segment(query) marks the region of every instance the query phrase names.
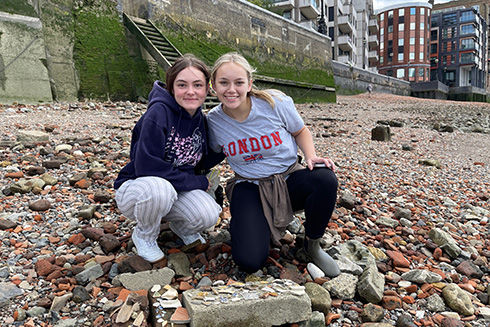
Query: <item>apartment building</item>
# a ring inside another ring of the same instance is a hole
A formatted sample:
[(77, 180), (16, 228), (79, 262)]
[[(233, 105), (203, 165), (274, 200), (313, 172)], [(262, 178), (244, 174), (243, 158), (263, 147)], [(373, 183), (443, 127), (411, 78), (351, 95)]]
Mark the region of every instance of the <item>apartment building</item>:
[(482, 89), (486, 87), (487, 38), (486, 34), (487, 30), (487, 24), (475, 8), (456, 7), (437, 10), (433, 10), (431, 21), (431, 43), (430, 47), (431, 65), (431, 80), (438, 80), (451, 87), (464, 87), (469, 86)]
[(432, 6), (430, 3), (420, 2), (409, 2), (388, 6), (377, 11), (379, 19), (379, 63), (378, 67), (379, 73), (412, 82), (426, 82), (430, 80), (430, 62), (429, 55), (430, 27), (430, 21)]
[(318, 21), (320, 14), (320, 0), (273, 0), (274, 5), (283, 16), (283, 17), (291, 20), (307, 28), (312, 29), (318, 31)]
[[(328, 35), (332, 40), (332, 59), (352, 66), (377, 72), (378, 54), (377, 50), (378, 44), (378, 33), (379, 27), (377, 18), (374, 12), (372, 0), (290, 0), (286, 1), (274, 0), (276, 8), (280, 9), (284, 17), (292, 20), (306, 27), (321, 31)], [(323, 26), (319, 26), (320, 19), (322, 22)], [(325, 27), (325, 31), (321, 30)]]
[[(485, 77), (485, 83), (482, 87), (489, 91), (490, 89), (490, 74), (488, 74), (490, 67), (490, 47), (487, 46), (490, 44), (490, 25), (488, 20), (490, 17), (490, 0), (459, 0), (457, 1), (451, 1), (443, 3), (435, 4), (433, 8), (435, 12), (447, 12), (452, 10), (461, 9), (464, 11), (464, 8), (470, 9), (471, 8), (478, 13), (479, 19), (475, 18), (474, 24), (478, 24), (477, 20), (482, 20), (486, 22), (485, 36), (486, 44), (481, 43), (484, 34), (482, 34), (480, 38), (476, 38), (475, 51), (477, 51), (474, 56), (480, 56), (486, 49), (485, 58), (487, 60), (480, 60), (479, 65), (482, 64)], [(444, 74), (443, 68), (438, 67), (437, 72), (438, 78), (442, 78), (442, 74)], [(473, 36), (462, 35), (463, 39), (474, 38)], [(464, 43), (470, 43), (473, 41), (465, 40)], [(465, 64), (463, 64), (463, 70), (468, 70), (468, 67), (464, 68)], [(465, 54), (466, 59), (472, 55)], [(432, 59), (433, 67), (435, 64), (435, 59)], [(461, 81), (463, 85), (468, 83), (466, 81)], [(464, 72), (459, 76), (465, 76)], [(476, 30), (479, 31), (479, 29), (476, 25)], [(451, 79), (452, 79), (452, 76), (446, 76)], [(438, 63), (440, 59), (437, 55)], [(473, 78), (472, 83), (476, 81)], [(430, 57), (434, 57), (433, 53)], [(466, 16), (471, 14), (467, 13)], [(483, 33), (483, 27), (481, 30)], [(456, 80), (456, 75), (454, 77)]]

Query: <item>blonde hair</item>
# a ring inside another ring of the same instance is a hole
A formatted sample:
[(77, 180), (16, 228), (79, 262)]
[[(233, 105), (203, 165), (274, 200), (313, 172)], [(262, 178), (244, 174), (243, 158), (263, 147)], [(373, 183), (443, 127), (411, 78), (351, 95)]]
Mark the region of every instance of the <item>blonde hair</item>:
[[(242, 55), (236, 52), (229, 52), (219, 57), (216, 61), (212, 69), (211, 74), (211, 79), (214, 84), (216, 76), (217, 71), (223, 64), (228, 63), (234, 63), (240, 65), (246, 72), (248, 80), (253, 80), (253, 74), (256, 70), (250, 64)], [(253, 96), (264, 100), (270, 104), (273, 109), (275, 106), (275, 102), (274, 98), (271, 94), (271, 92), (282, 94), (282, 91), (270, 89), (266, 90), (262, 90), (256, 89), (252, 84), (252, 88), (248, 95), (249, 96)]]

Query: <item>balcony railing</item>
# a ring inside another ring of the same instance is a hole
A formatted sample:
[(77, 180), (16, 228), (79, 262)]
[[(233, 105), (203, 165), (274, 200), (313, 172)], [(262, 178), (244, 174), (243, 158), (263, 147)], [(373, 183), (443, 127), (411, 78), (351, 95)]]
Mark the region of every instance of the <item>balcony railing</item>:
[(294, 8), (294, 0), (274, 0), (274, 7), (284, 10), (290, 10)]
[(342, 15), (344, 16), (340, 16), (337, 18), (337, 22), (339, 30), (343, 33), (348, 33), (352, 32), (353, 28), (353, 26), (348, 15)]
[(372, 62), (374, 61), (378, 61), (379, 59), (379, 57), (377, 51), (369, 51), (368, 54), (368, 60)]
[(347, 35), (340, 35), (342, 36), (338, 36), (336, 43), (337, 43), (338, 48), (342, 50), (343, 51), (350, 51), (354, 48), (351, 37)]
[(368, 44), (370, 47), (374, 47), (379, 45), (379, 43), (378, 36), (376, 35), (369, 35), (368, 38)]
[(370, 19), (368, 23), (368, 27), (370, 32), (372, 33), (376, 33), (377, 34), (379, 30), (379, 24), (377, 19)]
[(302, 14), (309, 19), (316, 19), (320, 14), (320, 12), (316, 1), (314, 0), (300, 0), (299, 3), (299, 7)]

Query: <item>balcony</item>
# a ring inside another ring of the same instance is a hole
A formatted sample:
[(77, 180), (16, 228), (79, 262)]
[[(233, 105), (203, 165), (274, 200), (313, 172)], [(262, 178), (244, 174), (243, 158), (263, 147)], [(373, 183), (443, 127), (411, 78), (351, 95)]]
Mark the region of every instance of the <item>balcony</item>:
[(368, 46), (371, 47), (377, 47), (379, 45), (379, 41), (377, 35), (369, 35), (368, 38)]
[(306, 28), (311, 30), (318, 31), (318, 26), (316, 21), (312, 20), (310, 21), (303, 21), (299, 23), (302, 26)]
[(379, 31), (379, 24), (377, 19), (370, 19), (368, 23), (368, 28), (370, 33), (377, 34)]
[(274, 7), (282, 10), (287, 11), (292, 10), (294, 7), (294, 0), (274, 0)]
[(369, 51), (368, 54), (368, 60), (371, 62), (376, 62), (380, 59), (379, 58), (377, 51)]
[(339, 16), (337, 19), (337, 23), (339, 30), (343, 33), (349, 33), (353, 31), (353, 27), (350, 21), (350, 17), (347, 15), (343, 15), (345, 16)]
[(342, 35), (338, 37), (336, 41), (337, 47), (343, 51), (351, 51), (355, 48), (354, 47), (351, 37), (347, 35)]
[(306, 18), (311, 19), (316, 19), (320, 14), (320, 12), (317, 4), (315, 0), (300, 0), (299, 3), (299, 7), (301, 12)]
[(350, 60), (350, 56), (346, 55), (341, 55), (339, 56), (338, 57), (338, 61), (345, 64), (352, 64), (353, 66), (353, 63), (351, 59)]

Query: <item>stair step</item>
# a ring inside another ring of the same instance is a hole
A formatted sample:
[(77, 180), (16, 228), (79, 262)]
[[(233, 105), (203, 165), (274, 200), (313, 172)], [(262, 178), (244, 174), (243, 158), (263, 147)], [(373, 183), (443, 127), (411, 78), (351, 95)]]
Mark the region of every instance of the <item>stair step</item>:
[(157, 48), (162, 54), (163, 55), (173, 57), (179, 57), (179, 54), (177, 52), (173, 51), (164, 51), (163, 49), (163, 51), (157, 47)]
[(155, 40), (156, 39), (151, 39), (154, 44), (158, 46), (168, 47), (172, 47), (171, 46), (167, 41), (163, 39), (159, 39)]
[(161, 34), (155, 31), (147, 31), (146, 30), (145, 35), (154, 37), (159, 38), (161, 38)]

